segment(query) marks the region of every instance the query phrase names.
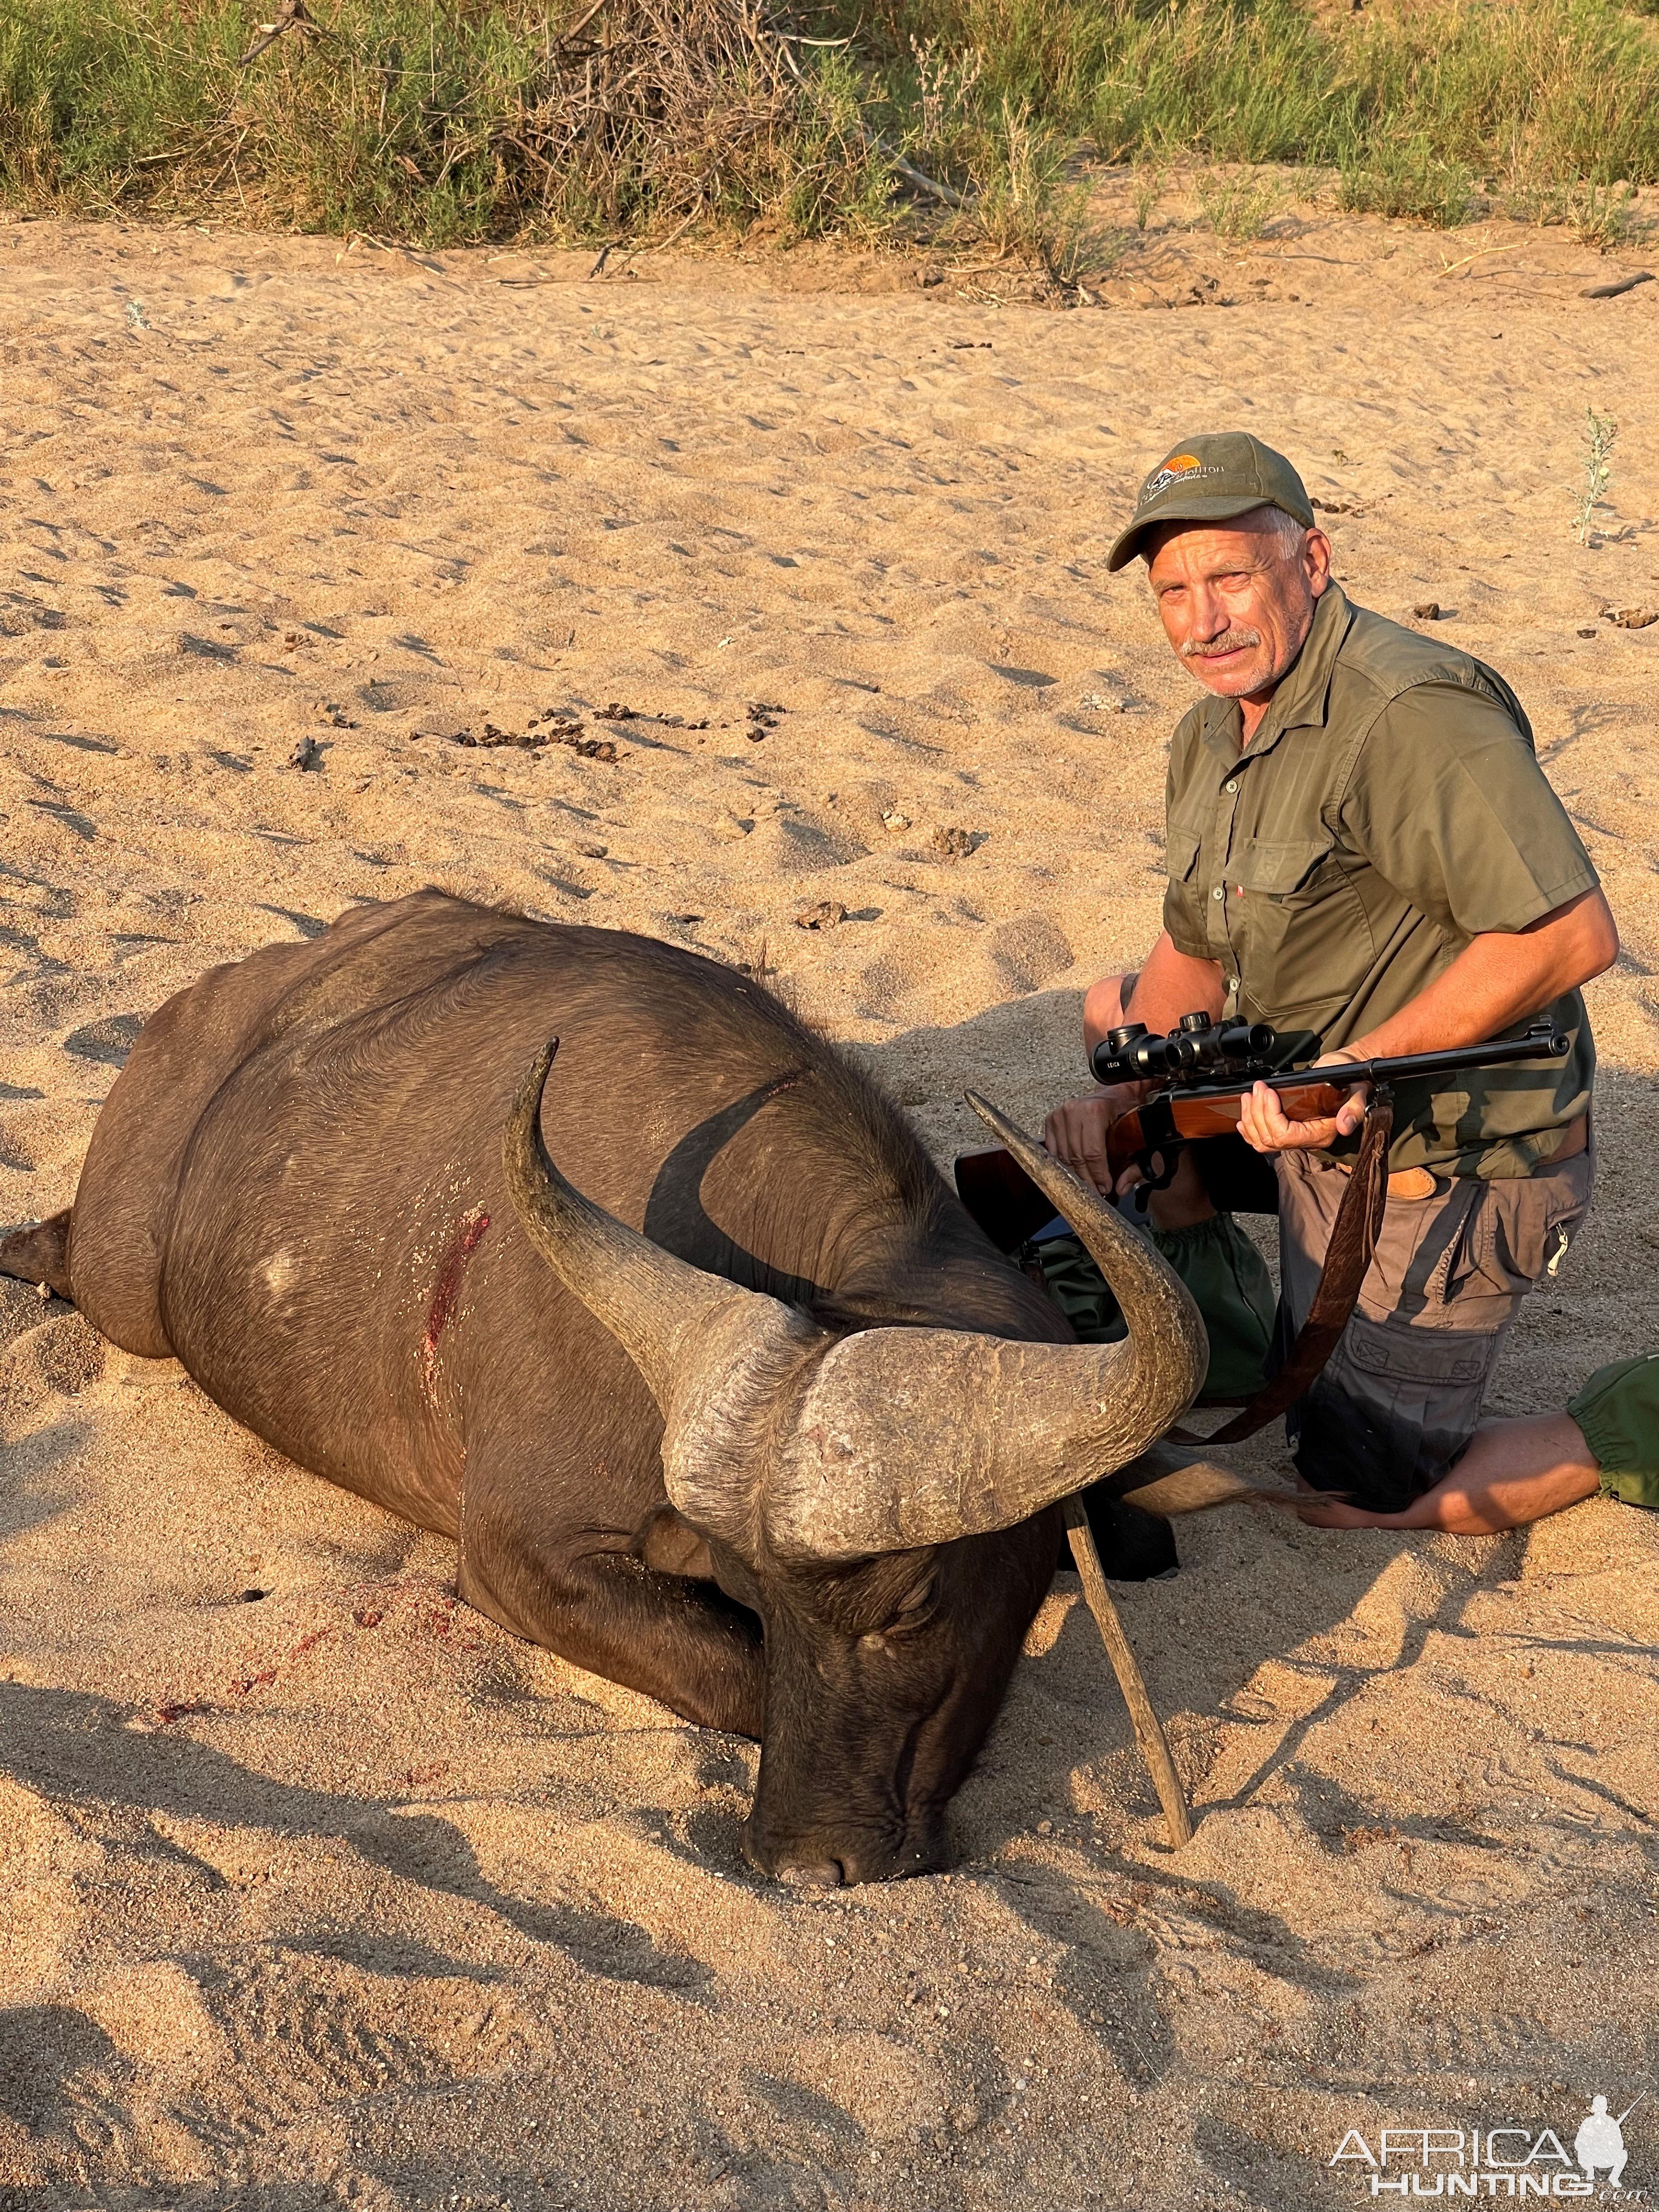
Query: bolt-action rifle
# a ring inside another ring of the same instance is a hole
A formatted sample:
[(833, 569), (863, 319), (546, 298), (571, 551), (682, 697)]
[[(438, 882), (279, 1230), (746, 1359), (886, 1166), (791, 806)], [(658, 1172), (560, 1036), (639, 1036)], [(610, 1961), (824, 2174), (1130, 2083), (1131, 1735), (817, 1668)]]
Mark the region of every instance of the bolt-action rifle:
[[(1113, 1122), (1107, 1133), (1107, 1161), (1114, 1184), (1130, 1167), (1138, 1170), (1144, 1188), (1155, 1190), (1168, 1184), (1183, 1145), (1236, 1133), (1245, 1100), (1258, 1080), (1277, 1091), (1288, 1119), (1306, 1121), (1334, 1115), (1356, 1083), (1370, 1085), (1374, 1102), (1386, 1097), (1395, 1084), (1518, 1063), (1559, 1059), (1571, 1050), (1567, 1036), (1547, 1022), (1534, 1023), (1522, 1036), (1430, 1052), (1285, 1069), (1284, 1047), (1270, 1025), (1235, 1020), (1217, 1024), (1202, 1012), (1187, 1014), (1167, 1035), (1156, 1035), (1138, 1023), (1113, 1030), (1094, 1049), (1090, 1062), (1097, 1080), (1105, 1085), (1152, 1083), (1159, 1087)], [(1053, 1207), (1006, 1152), (993, 1150), (963, 1155), (956, 1164), (957, 1188), (969, 1211), (1003, 1249), (1012, 1249), (1053, 1216)], [(1315, 1040), (1309, 1058), (1316, 1060), (1321, 1047)]]

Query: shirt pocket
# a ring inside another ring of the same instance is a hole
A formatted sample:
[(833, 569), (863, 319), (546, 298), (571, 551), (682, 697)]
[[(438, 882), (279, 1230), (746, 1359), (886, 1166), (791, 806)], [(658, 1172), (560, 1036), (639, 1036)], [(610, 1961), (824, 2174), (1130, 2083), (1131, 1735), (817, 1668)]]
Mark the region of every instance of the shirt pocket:
[(1209, 940), (1202, 886), (1197, 879), (1202, 836), (1198, 830), (1171, 822), (1166, 828), (1165, 866), (1168, 881), (1164, 906), (1164, 924), (1177, 947), (1197, 957), (1213, 957)]
[(1170, 822), (1166, 830), (1165, 856), (1166, 873), (1172, 882), (1191, 884), (1194, 875), (1201, 847), (1201, 833), (1196, 830)]
[(1362, 902), (1335, 856), (1334, 836), (1328, 832), (1287, 841), (1252, 840), (1235, 848), (1227, 868), (1229, 932), (1251, 1000), (1281, 1015), (1297, 1009), (1343, 1004), (1358, 990), (1371, 963), (1371, 944)]

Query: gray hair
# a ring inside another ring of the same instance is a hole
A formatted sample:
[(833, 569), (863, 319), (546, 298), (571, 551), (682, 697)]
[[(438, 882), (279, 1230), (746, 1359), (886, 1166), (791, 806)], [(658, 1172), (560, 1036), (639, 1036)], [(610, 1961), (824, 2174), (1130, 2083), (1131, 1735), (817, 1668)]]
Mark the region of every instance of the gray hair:
[[(1293, 562), (1299, 559), (1310, 532), (1291, 514), (1270, 502), (1263, 502), (1213, 527), (1251, 526), (1274, 540), (1282, 559)], [(1149, 572), (1158, 546), (1184, 528), (1206, 526), (1180, 518), (1171, 518), (1168, 522), (1149, 526), (1139, 552)]]
[(1265, 504), (1250, 511), (1239, 520), (1252, 523), (1276, 539), (1285, 559), (1295, 559), (1300, 556), (1309, 533), (1308, 528), (1286, 511), (1273, 504)]

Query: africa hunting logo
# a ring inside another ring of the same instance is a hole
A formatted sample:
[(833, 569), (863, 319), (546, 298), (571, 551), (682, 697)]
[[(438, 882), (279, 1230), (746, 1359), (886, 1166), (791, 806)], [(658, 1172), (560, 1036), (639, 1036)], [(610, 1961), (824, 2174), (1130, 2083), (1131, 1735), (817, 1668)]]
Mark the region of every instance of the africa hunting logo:
[(1172, 456), (1146, 481), (1140, 495), (1139, 504), (1143, 506), (1157, 497), (1173, 484), (1195, 476), (1223, 473), (1214, 466), (1206, 466), (1196, 455), (1183, 452)]
[(1358, 2129), (1349, 2129), (1327, 2165), (1364, 2179), (1370, 2197), (1600, 2198), (1605, 2187), (1622, 2196), (1628, 2153), (1623, 2139), (1623, 2123), (1647, 2095), (1644, 2090), (1615, 2118), (1609, 2111), (1607, 2096), (1597, 2094), (1577, 2128), (1570, 2152), (1554, 2130), (1505, 2125), (1484, 2129), (1384, 2127), (1370, 2140)]

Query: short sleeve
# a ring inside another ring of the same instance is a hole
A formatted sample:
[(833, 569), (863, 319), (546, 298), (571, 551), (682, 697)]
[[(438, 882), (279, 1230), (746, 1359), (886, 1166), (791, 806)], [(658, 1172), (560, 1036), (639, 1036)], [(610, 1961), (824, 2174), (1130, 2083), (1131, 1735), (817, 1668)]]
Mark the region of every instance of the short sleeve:
[(1528, 737), (1497, 699), (1451, 682), (1416, 684), (1391, 701), (1374, 725), (1340, 808), (1344, 826), (1373, 866), (1430, 921), (1466, 938), (1486, 932), (1518, 932), (1597, 884), (1595, 870), (1570, 818), (1540, 766)]

